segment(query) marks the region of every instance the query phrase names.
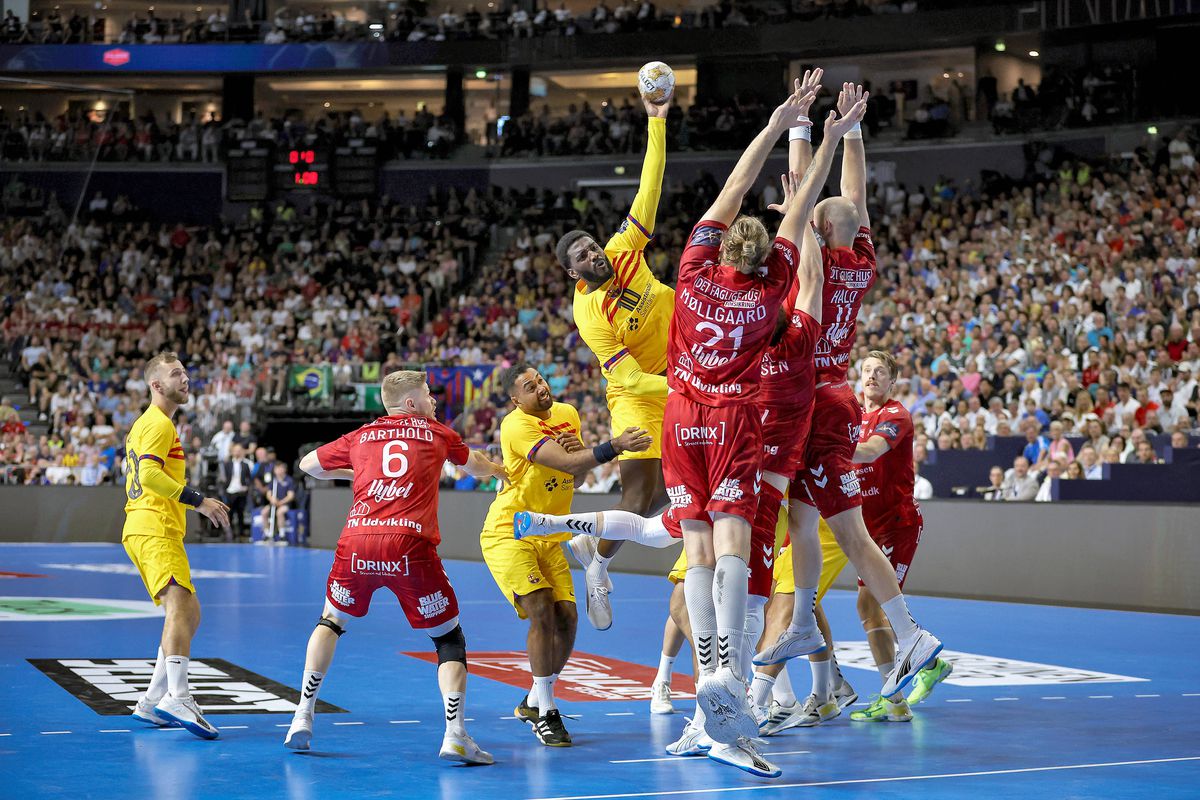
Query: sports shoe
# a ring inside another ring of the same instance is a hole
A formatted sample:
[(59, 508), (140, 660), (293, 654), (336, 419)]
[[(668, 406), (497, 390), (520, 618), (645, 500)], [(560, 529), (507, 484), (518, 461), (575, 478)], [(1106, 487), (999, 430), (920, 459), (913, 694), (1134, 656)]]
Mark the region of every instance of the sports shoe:
[(491, 754), (481, 749), (467, 733), (454, 733), (448, 730), (444, 736), (439, 753), (439, 758), (450, 761), (474, 765), (494, 765), (494, 759)]
[(776, 766), (764, 758), (757, 748), (753, 740), (744, 737), (731, 744), (714, 743), (708, 754), (708, 758), (723, 764), (732, 766), (759, 777), (776, 778), (782, 776), (782, 771)]
[(845, 678), (843, 677), (840, 684), (833, 692), (833, 698), (840, 710), (844, 710), (858, 700), (858, 695)]
[(671, 692), (669, 684), (657, 681), (652, 684), (651, 694), (650, 711), (653, 714), (673, 714), (675, 710), (671, 701)]
[(537, 707), (531, 706), (528, 702), (528, 695), (524, 695), (518, 705), (514, 710), (514, 716), (521, 720), (533, 723), (538, 719), (539, 715)]
[(546, 525), (546, 515), (522, 511), (514, 514), (513, 524), (514, 538), (519, 540), (531, 536), (540, 536), (555, 532)]
[(544, 715), (538, 717), (536, 721), (532, 723), (537, 738), (545, 745), (553, 747), (569, 747), (572, 743), (571, 737), (563, 724), (560, 712), (556, 709), (548, 712)]
[(586, 595), (586, 614), (593, 627), (600, 631), (608, 630), (612, 625), (613, 615), (609, 594), (612, 589), (612, 581), (605, 570), (602, 574), (600, 568), (590, 567), (585, 571)]
[(584, 534), (578, 534), (566, 543), (568, 550), (582, 569), (586, 570), (591, 565), (597, 549), (597, 541), (596, 537)]
[(141, 721), (161, 727), (175, 727), (176, 723), (155, 713), (155, 703), (148, 701), (144, 696), (138, 700), (134, 709), (131, 713), (131, 716)]
[(892, 703), (881, 696), (876, 695), (867, 709), (851, 712), (850, 720), (857, 722), (908, 722), (912, 720), (912, 714), (907, 703), (903, 701), (899, 703)]
[(285, 747), (296, 750), (305, 751), (309, 750), (312, 737), (313, 719), (311, 714), (296, 713), (286, 735), (284, 743)]
[(172, 696), (168, 694), (162, 698), (155, 707), (154, 712), (160, 717), (176, 722), (195, 736), (206, 739), (215, 739), (219, 737), (219, 733), (217, 729), (206, 721), (195, 701), (191, 696), (180, 698)]
[(763, 666), (781, 663), (796, 657), (823, 652), (826, 648), (826, 643), (819, 629), (814, 628), (810, 633), (799, 633), (788, 630), (783, 631), (774, 644), (755, 654), (751, 662), (757, 666)]
[(751, 739), (758, 735), (758, 727), (750, 710), (747, 697), (747, 687), (741, 678), (728, 666), (722, 666), (712, 675), (703, 680), (697, 692), (697, 700), (704, 711), (704, 730), (716, 742), (731, 744), (742, 738)]
[(895, 666), (885, 681), (880, 694), (886, 698), (891, 698), (906, 688), (919, 671), (930, 665), (943, 648), (941, 641), (922, 628), (902, 649)]
[(931, 693), (935, 686), (947, 678), (954, 671), (951, 663), (938, 658), (933, 665), (920, 671), (912, 682), (913, 688), (907, 698), (907, 704), (915, 705), (921, 702)]
[(685, 725), (681, 737), (676, 741), (666, 746), (665, 751), (671, 755), (684, 757), (689, 756), (697, 756), (706, 754), (714, 744), (704, 731), (703, 726), (700, 722), (689, 718), (685, 718)]

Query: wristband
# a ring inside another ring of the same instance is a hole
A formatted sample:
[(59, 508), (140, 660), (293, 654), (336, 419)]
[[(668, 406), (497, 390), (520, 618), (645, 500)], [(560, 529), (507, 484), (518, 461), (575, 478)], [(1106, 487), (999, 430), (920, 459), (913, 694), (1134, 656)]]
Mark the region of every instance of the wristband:
[(863, 137), (861, 127), (861, 123), (856, 123), (843, 137), (847, 139), (856, 139), (861, 140)]
[(593, 455), (597, 462), (601, 464), (609, 462), (617, 458), (618, 453), (612, 441), (612, 439), (592, 448)]
[[(811, 126), (797, 126), (789, 129), (789, 142), (799, 140), (803, 140), (811, 143)], [(801, 117), (800, 120), (809, 121), (807, 117)]]
[(204, 501), (205, 497), (198, 491), (189, 487), (184, 487), (180, 494), (179, 501), (184, 504), (196, 508)]

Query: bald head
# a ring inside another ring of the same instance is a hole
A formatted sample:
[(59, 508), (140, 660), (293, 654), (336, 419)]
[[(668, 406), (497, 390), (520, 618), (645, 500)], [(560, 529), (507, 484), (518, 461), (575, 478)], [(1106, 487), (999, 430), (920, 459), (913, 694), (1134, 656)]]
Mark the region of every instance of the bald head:
[(857, 208), (851, 200), (840, 196), (825, 199), (816, 205), (814, 213), (814, 221), (818, 229), (830, 247), (851, 247), (860, 224)]

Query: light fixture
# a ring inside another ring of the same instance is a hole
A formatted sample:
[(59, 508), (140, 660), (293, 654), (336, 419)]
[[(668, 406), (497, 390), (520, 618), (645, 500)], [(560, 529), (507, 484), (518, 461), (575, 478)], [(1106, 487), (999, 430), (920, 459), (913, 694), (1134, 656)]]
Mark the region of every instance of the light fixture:
[(475, 77), (478, 79), (487, 79), (487, 71), (484, 69), (477, 69), (475, 72)]
[(376, 22), (369, 25), (369, 29), (373, 31), (379, 31), (383, 30), (384, 26), (382, 23)]
[(1157, 136), (1159, 132), (1157, 126), (1152, 125), (1147, 127), (1147, 134), (1153, 136)]
[(329, 108), (331, 107), (331, 103), (329, 101), (325, 101), (323, 104), (324, 108)]
[(958, 78), (962, 78), (964, 77), (964, 73), (960, 71), (956, 73)]
[(1036, 58), (1040, 56), (1040, 55), (1039, 51), (1035, 50), (1030, 50), (1028, 54), (1031, 57)]
[(994, 47), (997, 52), (1005, 52), (1006, 48), (1006, 44), (1003, 40), (999, 40), (995, 43)]
[(948, 79), (950, 78), (950, 74), (948, 71), (943, 73), (943, 77), (944, 79)]
[(617, 175), (624, 175), (627, 169), (623, 166), (614, 166), (614, 173)]

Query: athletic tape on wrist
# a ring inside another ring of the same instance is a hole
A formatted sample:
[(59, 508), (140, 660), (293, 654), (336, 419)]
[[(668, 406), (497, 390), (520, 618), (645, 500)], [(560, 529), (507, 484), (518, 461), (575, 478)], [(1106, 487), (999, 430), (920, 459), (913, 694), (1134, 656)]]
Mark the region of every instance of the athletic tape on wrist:
[(599, 464), (606, 463), (615, 459), (618, 454), (612, 441), (610, 440), (596, 446), (592, 448), (593, 455)]
[(196, 490), (189, 487), (184, 487), (179, 498), (180, 502), (194, 508), (199, 506), (205, 499), (203, 495)]
[(844, 138), (849, 139), (863, 139), (861, 123), (857, 123), (845, 134)]
[[(802, 140), (811, 142), (811, 126), (797, 126), (789, 129), (789, 141)], [(808, 121), (806, 117), (802, 117), (801, 119)]]

